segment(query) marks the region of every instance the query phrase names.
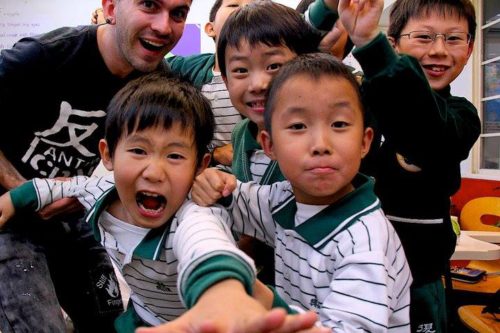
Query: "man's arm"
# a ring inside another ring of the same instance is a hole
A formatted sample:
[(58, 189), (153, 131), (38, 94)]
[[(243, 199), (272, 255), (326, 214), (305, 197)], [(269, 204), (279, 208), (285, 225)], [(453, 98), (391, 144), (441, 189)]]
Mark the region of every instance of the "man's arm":
[(9, 190), (18, 186), (27, 181), (26, 180), (5, 156), (1, 150), (0, 153), (0, 185), (5, 189)]

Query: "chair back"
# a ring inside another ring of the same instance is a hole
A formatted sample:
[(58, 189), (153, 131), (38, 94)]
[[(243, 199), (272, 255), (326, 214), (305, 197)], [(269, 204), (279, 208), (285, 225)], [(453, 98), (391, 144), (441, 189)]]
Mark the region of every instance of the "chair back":
[(482, 222), (481, 217), (487, 215), (491, 215), (496, 216), (496, 224), (498, 225), (500, 218), (500, 197), (480, 197), (471, 200), (464, 205), (460, 214), (460, 225), (462, 230), (487, 231), (493, 231), (500, 232), (500, 227), (493, 225), (489, 225)]

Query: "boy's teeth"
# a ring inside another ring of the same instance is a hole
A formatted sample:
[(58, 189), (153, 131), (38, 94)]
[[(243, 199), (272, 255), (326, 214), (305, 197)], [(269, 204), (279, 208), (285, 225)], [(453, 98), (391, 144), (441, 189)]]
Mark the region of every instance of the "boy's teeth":
[(156, 193), (144, 192), (139, 192), (136, 197), (137, 202), (140, 207), (145, 210), (153, 212), (158, 212), (162, 210), (165, 206), (166, 204), (166, 198)]
[(444, 72), (446, 70), (446, 66), (434, 65), (429, 65), (424, 67), (428, 68), (427, 69), (438, 72)]

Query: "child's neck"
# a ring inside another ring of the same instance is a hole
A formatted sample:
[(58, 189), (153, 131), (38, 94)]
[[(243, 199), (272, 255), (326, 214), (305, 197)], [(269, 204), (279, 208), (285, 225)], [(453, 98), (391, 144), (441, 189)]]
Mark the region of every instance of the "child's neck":
[(124, 207), (122, 203), (119, 199), (116, 199), (107, 206), (106, 211), (114, 217), (119, 220), (126, 223), (133, 224), (135, 224), (133, 222), (129, 220), (128, 213), (127, 215)]

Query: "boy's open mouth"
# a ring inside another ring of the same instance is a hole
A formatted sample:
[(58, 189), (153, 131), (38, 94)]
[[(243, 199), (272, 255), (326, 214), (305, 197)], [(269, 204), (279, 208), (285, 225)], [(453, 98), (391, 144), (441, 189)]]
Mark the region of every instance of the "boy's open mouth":
[(140, 208), (145, 210), (145, 211), (154, 213), (162, 211), (165, 208), (167, 200), (164, 196), (158, 194), (147, 192), (138, 192), (136, 195), (136, 201)]

